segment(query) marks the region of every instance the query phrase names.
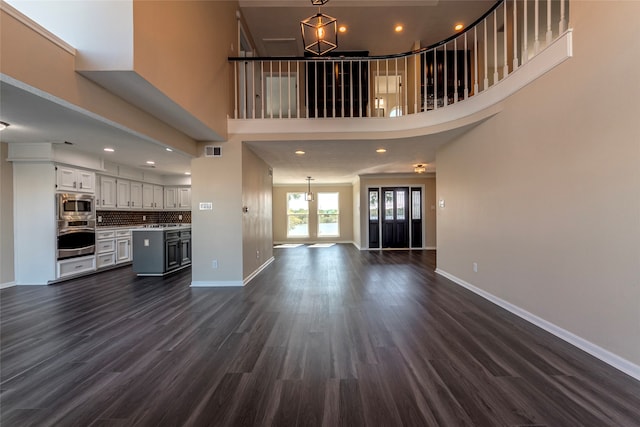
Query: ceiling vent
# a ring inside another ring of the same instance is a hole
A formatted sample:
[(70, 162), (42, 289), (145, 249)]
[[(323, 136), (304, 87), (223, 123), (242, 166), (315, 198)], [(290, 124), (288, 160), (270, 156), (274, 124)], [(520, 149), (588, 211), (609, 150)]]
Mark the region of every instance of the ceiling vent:
[(216, 146), (206, 145), (204, 151), (204, 156), (207, 157), (221, 157), (221, 148), (220, 146)]

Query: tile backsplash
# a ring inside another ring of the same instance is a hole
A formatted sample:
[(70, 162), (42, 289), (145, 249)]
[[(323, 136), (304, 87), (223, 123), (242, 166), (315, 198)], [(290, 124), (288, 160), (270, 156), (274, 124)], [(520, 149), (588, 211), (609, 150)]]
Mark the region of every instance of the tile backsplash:
[[(98, 210), (96, 213), (96, 219), (101, 216), (102, 222), (96, 222), (97, 227), (132, 226), (150, 224), (179, 223), (191, 223), (191, 211), (116, 211)], [(178, 219), (181, 214), (183, 219)]]

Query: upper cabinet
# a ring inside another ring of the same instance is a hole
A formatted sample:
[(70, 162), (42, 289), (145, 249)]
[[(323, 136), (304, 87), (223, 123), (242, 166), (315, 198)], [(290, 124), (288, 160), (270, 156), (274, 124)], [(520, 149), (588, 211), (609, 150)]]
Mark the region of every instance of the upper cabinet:
[(163, 209), (163, 187), (161, 186), (149, 184), (142, 184), (142, 188), (143, 208), (151, 210)]
[(95, 174), (94, 172), (61, 166), (56, 166), (56, 187), (57, 191), (83, 192), (88, 193), (94, 193), (95, 189)]
[(98, 184), (96, 191), (96, 208), (104, 210), (162, 210), (166, 209), (177, 210), (191, 210), (191, 188), (182, 186), (163, 186), (107, 176), (99, 176), (97, 180)]
[(100, 183), (100, 199), (98, 203), (99, 208), (104, 209), (115, 209), (117, 202), (117, 196), (116, 179), (112, 177), (101, 176), (99, 181)]
[(164, 205), (165, 209), (183, 209), (181, 210), (191, 209), (191, 188), (187, 187), (164, 187)]

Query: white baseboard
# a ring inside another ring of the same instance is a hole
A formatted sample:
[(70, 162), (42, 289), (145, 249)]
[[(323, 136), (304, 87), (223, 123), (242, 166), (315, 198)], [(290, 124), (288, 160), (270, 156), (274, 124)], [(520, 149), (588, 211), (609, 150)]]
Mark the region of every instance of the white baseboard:
[(273, 262), (274, 262), (275, 258), (273, 256), (264, 263), (257, 269), (243, 280), (243, 285), (249, 284), (248, 283), (267, 267)]
[(428, 246), (430, 247), (426, 247), (423, 249), (428, 250), (437, 250), (437, 247), (433, 246)]
[(586, 352), (617, 369), (640, 381), (640, 366), (633, 363), (593, 343), (535, 315), (521, 308), (491, 294), (459, 278), (440, 269), (435, 269), (436, 273), (473, 292), (478, 295), (529, 322), (541, 328), (563, 340)]
[(190, 286), (193, 287), (243, 287), (244, 285), (242, 281), (192, 281)]
[(0, 283), (0, 289), (3, 289), (16, 286), (17, 285), (15, 281), (11, 281), (13, 282)]
[(268, 260), (246, 278), (242, 281), (192, 281), (190, 287), (242, 287), (247, 284), (269, 265), (276, 259), (272, 257)]

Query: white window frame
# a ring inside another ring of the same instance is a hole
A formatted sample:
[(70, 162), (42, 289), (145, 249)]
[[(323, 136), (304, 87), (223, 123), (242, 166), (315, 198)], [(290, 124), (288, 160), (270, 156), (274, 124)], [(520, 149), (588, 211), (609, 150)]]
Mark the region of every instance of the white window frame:
[[(317, 232), (318, 237), (340, 237), (340, 193), (336, 191), (330, 192), (317, 192), (318, 203), (317, 213)], [(325, 214), (320, 212), (320, 200), (322, 194), (335, 194), (337, 197), (338, 206), (337, 207), (337, 212), (334, 214)], [(322, 223), (321, 220), (321, 215), (335, 215), (336, 219), (337, 229), (337, 234), (321, 234), (320, 228)]]

